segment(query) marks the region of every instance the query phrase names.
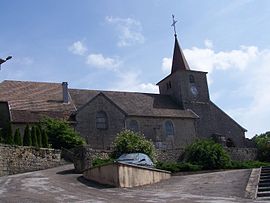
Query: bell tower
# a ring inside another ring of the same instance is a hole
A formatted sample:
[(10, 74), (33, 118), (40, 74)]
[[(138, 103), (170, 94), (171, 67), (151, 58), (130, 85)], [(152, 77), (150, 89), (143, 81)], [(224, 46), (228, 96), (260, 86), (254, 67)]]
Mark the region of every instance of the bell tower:
[[(206, 72), (196, 71), (191, 70), (186, 60), (178, 41), (176, 31), (174, 35), (175, 40), (173, 54), (172, 64), (171, 71), (170, 75), (169, 75), (156, 84), (159, 86), (159, 90), (160, 94), (166, 95), (170, 95), (174, 101), (180, 105), (184, 109), (190, 108), (190, 103), (203, 102), (210, 102), (206, 74)], [(173, 26), (175, 32), (175, 24), (176, 22), (173, 15), (173, 22), (172, 26)]]

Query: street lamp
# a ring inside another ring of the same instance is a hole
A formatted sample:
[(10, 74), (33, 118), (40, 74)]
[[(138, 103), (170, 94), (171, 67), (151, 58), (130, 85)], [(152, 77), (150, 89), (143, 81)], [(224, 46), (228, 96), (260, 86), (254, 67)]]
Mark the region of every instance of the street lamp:
[(11, 59), (12, 57), (13, 56), (9, 56), (5, 59), (1, 59), (0, 57), (0, 71), (1, 69), (1, 64), (2, 64), (7, 61)]

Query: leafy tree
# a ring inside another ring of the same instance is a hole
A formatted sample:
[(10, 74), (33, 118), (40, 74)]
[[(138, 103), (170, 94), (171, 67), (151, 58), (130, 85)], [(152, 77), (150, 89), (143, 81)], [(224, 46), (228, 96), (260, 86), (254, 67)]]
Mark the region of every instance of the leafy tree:
[(142, 134), (137, 133), (130, 130), (124, 130), (117, 134), (117, 136), (114, 141), (113, 146), (113, 153), (112, 153), (114, 158), (118, 158), (120, 156), (125, 153), (143, 153), (147, 154), (155, 163), (156, 157), (155, 148), (153, 143), (145, 138)]
[(185, 151), (185, 157), (186, 161), (195, 164), (203, 166), (204, 169), (217, 169), (229, 167), (228, 166), (232, 163), (228, 154), (223, 148), (221, 145), (211, 140), (198, 140), (192, 144), (187, 147)]
[(42, 147), (47, 148), (48, 148), (49, 144), (48, 146), (48, 137), (46, 131), (42, 129), (41, 133), (42, 139)]
[(32, 146), (32, 141), (30, 132), (30, 128), (28, 124), (27, 124), (24, 131), (23, 144), (25, 146)]
[(47, 118), (41, 122), (41, 125), (46, 132), (47, 133), (49, 142), (52, 146), (54, 148), (60, 149), (61, 147), (69, 149), (72, 148), (83, 145), (85, 142), (83, 138), (69, 126), (67, 122), (60, 120), (49, 118)]
[(254, 135), (256, 136), (251, 139), (254, 140), (258, 149), (258, 159), (261, 161), (265, 161), (270, 162), (270, 131), (263, 133), (259, 135)]
[(15, 131), (14, 140), (14, 144), (17, 145), (21, 146), (22, 144), (22, 140), (20, 132), (21, 131), (17, 128)]
[(32, 142), (32, 146), (37, 147), (38, 147), (38, 144), (36, 132), (36, 128), (34, 125), (31, 130), (31, 136)]
[(38, 147), (42, 147), (42, 138), (41, 131), (39, 126), (36, 126), (36, 134)]

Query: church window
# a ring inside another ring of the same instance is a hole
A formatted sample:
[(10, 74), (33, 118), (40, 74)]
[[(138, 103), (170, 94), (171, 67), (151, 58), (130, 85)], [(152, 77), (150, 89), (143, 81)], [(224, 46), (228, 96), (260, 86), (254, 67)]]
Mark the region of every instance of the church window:
[(108, 121), (107, 114), (103, 111), (99, 111), (98, 113), (97, 111), (96, 118), (96, 128), (99, 129), (107, 129), (108, 127)]
[(232, 139), (230, 138), (229, 137), (226, 141), (226, 146), (229, 147), (235, 147), (235, 145)]
[(129, 123), (128, 129), (129, 129), (135, 132), (139, 132), (139, 126), (137, 121), (135, 120), (131, 120)]
[(167, 89), (170, 89), (172, 87), (171, 82), (170, 80), (167, 84), (166, 82)]
[(172, 121), (168, 120), (165, 122), (165, 130), (166, 136), (174, 136), (174, 127)]
[(195, 83), (195, 79), (193, 75), (189, 75), (189, 82), (191, 83)]

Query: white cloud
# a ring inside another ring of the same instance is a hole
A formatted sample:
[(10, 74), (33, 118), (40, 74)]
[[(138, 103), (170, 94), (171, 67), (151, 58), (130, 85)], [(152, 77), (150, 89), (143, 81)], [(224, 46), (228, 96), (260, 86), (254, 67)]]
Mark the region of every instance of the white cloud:
[(73, 43), (68, 49), (68, 50), (74, 54), (79, 55), (84, 55), (87, 51), (88, 50), (86, 46), (80, 41), (77, 41)]
[(204, 43), (207, 49), (208, 48), (210, 49), (213, 48), (213, 44), (211, 40), (206, 39), (204, 42)]
[(142, 33), (142, 27), (140, 22), (134, 19), (130, 18), (126, 18), (110, 17), (107, 16), (105, 19), (107, 23), (108, 23), (115, 26), (116, 30), (119, 32), (118, 36), (119, 40), (117, 44), (120, 47), (122, 47), (134, 45), (138, 43), (140, 44), (144, 43), (145, 39)]
[(121, 63), (121, 61), (116, 58), (105, 57), (101, 54), (89, 54), (86, 59), (86, 63), (89, 65), (95, 66), (97, 68), (102, 68), (112, 70), (116, 70), (119, 66)]
[(140, 73), (132, 72), (133, 71), (129, 71), (127, 72), (118, 72), (118, 77), (119, 79), (117, 83), (113, 85), (113, 86), (111, 89), (119, 91), (126, 91), (139, 92), (158, 93), (158, 86), (154, 85), (156, 84), (148, 83), (144, 83), (140, 81)]
[(164, 57), (162, 60), (162, 67), (161, 68), (163, 73), (167, 74), (170, 73), (172, 64), (172, 60), (173, 59), (169, 58)]

